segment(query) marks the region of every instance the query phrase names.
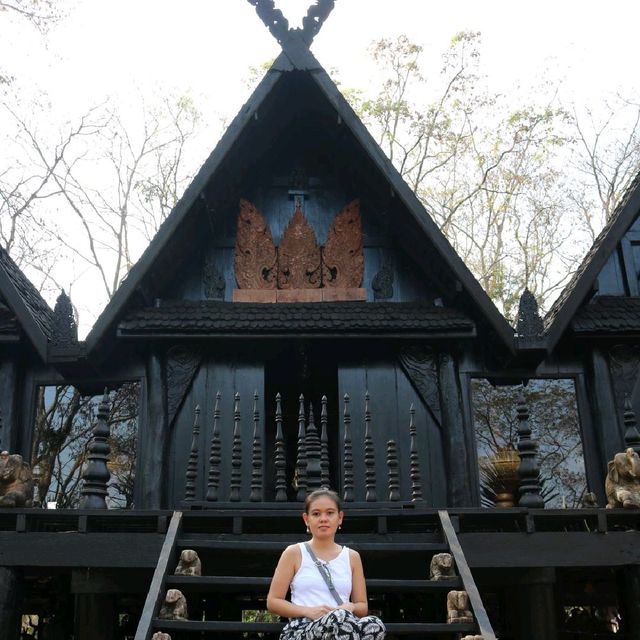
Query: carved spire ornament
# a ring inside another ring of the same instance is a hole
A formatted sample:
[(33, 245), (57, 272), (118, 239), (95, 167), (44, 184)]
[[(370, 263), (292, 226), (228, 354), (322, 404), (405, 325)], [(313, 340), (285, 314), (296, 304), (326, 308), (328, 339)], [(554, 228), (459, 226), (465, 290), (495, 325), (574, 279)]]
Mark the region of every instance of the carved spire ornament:
[(296, 200), (295, 212), (284, 232), (281, 243), (278, 248), (278, 289), (300, 289), (319, 288), (321, 283), (321, 254), (314, 231), (306, 219), (300, 207), (300, 201)]
[(391, 501), (396, 501), (400, 500), (399, 469), (398, 470), (399, 464), (396, 443), (393, 439), (388, 441), (387, 446), (388, 487), (389, 491), (388, 499)]
[(344, 288), (357, 288), (361, 286), (364, 272), (363, 238), (362, 231), (359, 200), (357, 198), (344, 207), (342, 211), (337, 214), (329, 231), (326, 244), (323, 249), (322, 281), (323, 287)]
[(302, 502), (305, 500), (307, 491), (306, 470), (306, 434), (305, 423), (304, 400), (303, 394), (299, 396), (298, 433), (297, 448), (296, 467), (296, 500)]
[(417, 441), (417, 432), (415, 424), (415, 409), (413, 403), (410, 406), (410, 422), (409, 426), (410, 438), (410, 474), (412, 490), (412, 501), (423, 501), (422, 488)]
[(328, 488), (330, 487), (330, 469), (328, 443), (327, 422), (328, 422), (327, 403), (327, 399), (326, 395), (323, 395), (321, 401), (321, 433), (320, 437), (321, 447), (321, 486)]
[(110, 475), (107, 465), (110, 448), (108, 441), (110, 433), (110, 427), (108, 422), (109, 414), (109, 401), (107, 389), (105, 389), (103, 397), (98, 408), (96, 424), (92, 431), (92, 438), (88, 447), (87, 462), (82, 474), (83, 484), (81, 492), (80, 509), (107, 509), (106, 498), (108, 494), (107, 487)]
[(527, 287), (521, 295), (519, 306), (516, 332), (520, 337), (533, 338), (541, 335), (544, 329), (543, 321), (539, 313), (538, 304), (535, 297)]
[(237, 226), (237, 231), (235, 247), (235, 272), (237, 284), (240, 289), (276, 289), (276, 278), (277, 256), (270, 229), (262, 215), (253, 204), (241, 198)]
[(56, 301), (53, 314), (52, 343), (56, 346), (66, 347), (76, 345), (78, 341), (77, 326), (70, 297), (62, 290)]
[(231, 466), (232, 464), (230, 491), (230, 501), (240, 501), (241, 497), (242, 463), (242, 445), (240, 423), (240, 394), (236, 392), (234, 398), (234, 424), (232, 446), (232, 453)]
[(221, 445), (219, 425), (221, 392), (217, 391), (213, 417), (213, 429), (210, 448), (208, 487), (206, 497), (206, 501), (218, 501), (218, 495), (221, 459)]
[(518, 443), (517, 448), (521, 459), (518, 474), (520, 479), (519, 488), (520, 497), (517, 506), (531, 508), (544, 508), (544, 501), (540, 492), (539, 468), (536, 458), (537, 444), (531, 437), (531, 429), (529, 425), (529, 410), (522, 392), (518, 395), (517, 406), (518, 432)]
[(348, 394), (344, 394), (344, 411), (343, 415), (344, 431), (343, 449), (344, 451), (344, 475), (343, 498), (344, 502), (350, 502), (354, 500), (353, 471), (353, 459), (351, 433), (350, 427), (351, 421), (349, 406), (350, 399)]
[(199, 404), (195, 408), (195, 415), (192, 436), (192, 442), (186, 472), (185, 501), (190, 501), (195, 500), (199, 451), (199, 439), (200, 427), (199, 423), (200, 409)]
[(370, 396), (368, 391), (365, 392), (365, 426), (364, 449), (365, 471), (365, 487), (366, 491), (365, 496), (365, 501), (376, 501), (376, 483), (375, 460), (375, 454), (372, 434), (371, 429), (371, 414), (369, 406)]
[(256, 389), (254, 393), (253, 419), (254, 421), (253, 441), (252, 462), (252, 473), (251, 484), (250, 501), (256, 502), (261, 501), (262, 497), (262, 447), (259, 426), (259, 414), (258, 403), (259, 397)]
[(276, 480), (275, 487), (276, 493), (275, 498), (276, 502), (287, 501), (286, 482), (286, 455), (282, 425), (283, 420), (282, 415), (281, 396), (279, 392), (276, 396), (276, 412), (275, 416), (276, 424), (275, 457)]
[(308, 425), (306, 433), (306, 472), (307, 490), (312, 491), (321, 487), (321, 444), (315, 424), (313, 408), (310, 402), (309, 407), (309, 416)]

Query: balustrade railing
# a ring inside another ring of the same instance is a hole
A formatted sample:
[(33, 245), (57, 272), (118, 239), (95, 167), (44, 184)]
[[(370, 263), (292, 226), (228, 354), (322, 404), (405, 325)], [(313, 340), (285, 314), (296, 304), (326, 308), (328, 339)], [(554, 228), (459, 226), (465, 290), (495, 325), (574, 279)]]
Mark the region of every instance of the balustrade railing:
[[(242, 403), (239, 392), (234, 394), (232, 414), (224, 416), (222, 395), (217, 392), (212, 418), (208, 460), (200, 462), (200, 432), (207, 429), (208, 421), (201, 414), (200, 406), (195, 409), (192, 443), (187, 462), (185, 478), (185, 503), (202, 502), (210, 503), (239, 502), (247, 495), (250, 502), (264, 502), (266, 494), (273, 502), (303, 501), (309, 491), (323, 487), (335, 489), (346, 502), (354, 502), (357, 496), (367, 502), (423, 502), (418, 443), (413, 406), (409, 410), (405, 435), (407, 459), (403, 461), (399, 454), (400, 446), (395, 438), (382, 443), (377, 433), (368, 391), (364, 398), (363, 429), (356, 429), (361, 441), (354, 442), (350, 398), (346, 393), (343, 399), (342, 425), (329, 425), (328, 397), (322, 396), (318, 431), (312, 405), (305, 406), (305, 399), (301, 394), (298, 400), (297, 431), (285, 428), (281, 394), (275, 397), (274, 430), (261, 427), (260, 399), (256, 391), (253, 396), (253, 436), (250, 448), (251, 456), (242, 456), (248, 450), (243, 444)], [(198, 496), (198, 473), (203, 473), (207, 480), (205, 495)], [(264, 440), (271, 431), (273, 440), (272, 449)], [(230, 440), (227, 446), (230, 456), (223, 456), (226, 438)], [(377, 447), (383, 447), (383, 455), (377, 455)], [(293, 445), (296, 451), (287, 452), (287, 446)], [(272, 460), (264, 459), (270, 451)], [(356, 478), (361, 485), (355, 486)], [(380, 460), (386, 468), (381, 468)]]

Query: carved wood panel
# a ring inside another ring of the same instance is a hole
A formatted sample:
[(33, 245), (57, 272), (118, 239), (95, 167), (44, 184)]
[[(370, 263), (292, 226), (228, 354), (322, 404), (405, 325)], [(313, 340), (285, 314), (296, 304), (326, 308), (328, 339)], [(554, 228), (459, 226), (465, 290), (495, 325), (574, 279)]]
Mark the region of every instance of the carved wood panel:
[(427, 408), (438, 425), (442, 424), (440, 405), (437, 357), (433, 350), (427, 347), (414, 345), (401, 350), (398, 356), (401, 366)]
[(235, 273), (238, 287), (242, 289), (275, 289), (277, 284), (276, 276), (277, 256), (270, 229), (261, 213), (248, 201), (241, 198), (238, 219), (235, 249)]
[(167, 384), (167, 402), (168, 424), (170, 428), (182, 404), (186, 394), (201, 363), (201, 356), (191, 349), (180, 345), (169, 348), (167, 355), (167, 366), (166, 370)]
[(624, 404), (625, 396), (629, 396), (632, 402), (636, 407), (640, 402), (640, 345), (622, 344), (613, 346), (609, 351), (610, 367), (613, 383), (617, 409), (621, 417), (624, 410)]
[(321, 254), (314, 231), (302, 213), (299, 202), (296, 202), (296, 207), (294, 215), (286, 228), (281, 242), (278, 248), (278, 270), (277, 283), (279, 289), (300, 289), (319, 288), (321, 284)]
[(323, 273), (322, 278), (324, 287), (351, 288), (361, 287), (364, 271), (363, 240), (359, 201), (357, 198), (347, 205), (336, 216), (329, 232), (326, 244), (323, 250)]

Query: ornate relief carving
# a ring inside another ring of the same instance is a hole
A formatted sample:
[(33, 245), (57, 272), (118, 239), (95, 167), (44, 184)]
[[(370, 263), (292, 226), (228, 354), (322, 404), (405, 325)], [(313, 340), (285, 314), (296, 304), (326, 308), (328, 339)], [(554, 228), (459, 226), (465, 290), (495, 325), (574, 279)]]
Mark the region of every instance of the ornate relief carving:
[(235, 272), (237, 284), (240, 289), (276, 289), (276, 269), (277, 257), (270, 230), (262, 214), (247, 200), (241, 199), (238, 218), (235, 248)]
[(364, 271), (363, 241), (359, 200), (356, 199), (344, 207), (342, 211), (336, 216), (329, 232), (326, 244), (323, 250), (322, 282), (324, 287), (354, 288), (361, 287)]
[(66, 347), (74, 345), (78, 343), (77, 330), (77, 326), (74, 315), (74, 312), (70, 297), (63, 290), (58, 297), (54, 308), (52, 334), (52, 343), (57, 346)]
[(198, 369), (203, 358), (190, 349), (180, 345), (169, 348), (167, 355), (167, 399), (168, 421), (170, 428)]
[(616, 406), (621, 416), (624, 408), (625, 395), (630, 397), (634, 402), (636, 394), (640, 393), (640, 346), (636, 345), (623, 344), (612, 347), (609, 352), (610, 360), (610, 368), (613, 380), (616, 402)]
[(296, 202), (295, 212), (286, 229), (278, 249), (278, 276), (277, 281), (279, 289), (304, 289), (320, 287), (321, 279), (321, 255), (314, 231), (302, 213), (299, 202)]
[(381, 269), (376, 274), (372, 280), (372, 287), (375, 300), (384, 300), (392, 298), (394, 294), (393, 286), (394, 280), (394, 271), (390, 261), (385, 261)]
[(203, 268), (203, 287), (205, 299), (224, 300), (225, 284), (224, 276), (216, 266), (212, 256), (207, 256), (204, 261)]
[(543, 321), (540, 315), (537, 300), (527, 287), (521, 295), (519, 303), (517, 326), (517, 334), (522, 337), (535, 337), (541, 335), (544, 329)]
[(411, 346), (403, 349), (399, 354), (399, 360), (403, 369), (422, 400), (438, 425), (442, 425), (439, 397), (439, 387), (436, 355), (431, 348), (421, 346)]

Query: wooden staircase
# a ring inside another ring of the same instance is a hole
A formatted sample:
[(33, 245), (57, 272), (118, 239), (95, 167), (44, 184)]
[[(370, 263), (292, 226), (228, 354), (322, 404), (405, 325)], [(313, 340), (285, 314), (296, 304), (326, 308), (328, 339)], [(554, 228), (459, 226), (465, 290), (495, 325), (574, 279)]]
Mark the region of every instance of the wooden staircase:
[[(174, 512), (153, 578), (134, 640), (149, 640), (156, 631), (168, 632), (173, 640), (200, 638), (278, 638), (283, 622), (263, 621), (266, 597), (274, 567), (286, 545), (306, 540), (299, 505), (257, 510), (254, 505), (247, 509), (226, 509)], [(390, 637), (402, 636), (456, 639), (467, 634), (481, 634), (487, 640), (495, 638), (447, 512), (394, 508), (354, 508), (350, 505), (343, 532), (335, 540), (359, 551), (364, 563), (370, 611), (382, 616)], [(447, 624), (446, 596), (449, 590), (463, 590), (468, 592), (476, 620), (475, 624)], [(160, 620), (157, 616), (167, 589), (179, 589), (185, 595), (189, 610), (189, 620)], [(459, 577), (443, 581), (429, 581), (429, 568), (432, 555), (443, 552), (453, 553)], [(202, 563), (202, 577), (173, 576), (182, 549), (196, 549)]]

